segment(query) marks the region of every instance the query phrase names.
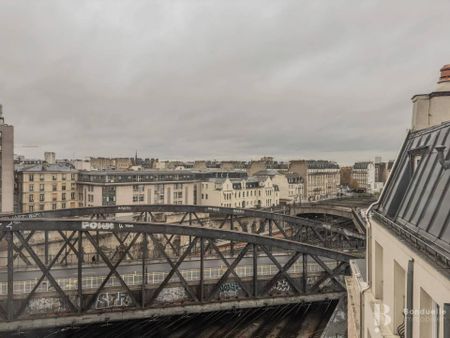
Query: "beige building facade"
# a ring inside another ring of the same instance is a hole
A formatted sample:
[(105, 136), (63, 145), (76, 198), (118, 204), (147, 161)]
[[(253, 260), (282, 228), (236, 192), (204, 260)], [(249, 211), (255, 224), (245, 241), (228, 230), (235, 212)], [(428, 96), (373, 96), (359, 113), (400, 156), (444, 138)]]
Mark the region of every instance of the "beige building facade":
[(63, 163), (49, 164), (45, 164), (39, 165), (19, 167), (16, 171), (16, 190), (17, 206), (18, 212), (31, 212), (71, 208), (79, 207), (77, 192), (77, 180), (78, 172), (72, 166)]
[(303, 178), (304, 189), (303, 192), (303, 199), (306, 201), (316, 201), (325, 199), (334, 198), (338, 195), (338, 190), (340, 183), (340, 170), (339, 166), (336, 162), (320, 160), (299, 160), (289, 162), (289, 171), (298, 175)]
[(129, 168), (133, 165), (131, 158), (116, 158), (96, 157), (91, 157), (90, 160), (90, 164), (92, 169), (95, 170), (109, 170), (114, 169), (119, 171), (123, 170), (127, 170)]
[(174, 170), (142, 170), (140, 171), (98, 171), (80, 172), (78, 182), (78, 189), (80, 206), (86, 206), (128, 205), (139, 204), (175, 204), (200, 205), (200, 186), (201, 182), (218, 177), (241, 177), (245, 176), (245, 172), (237, 171), (224, 171), (220, 170), (216, 171)]
[(278, 170), (274, 169), (265, 169), (255, 173), (254, 176), (259, 177), (270, 177), (274, 185), (278, 186), (279, 194), (280, 204), (290, 204), (301, 203), (303, 199), (304, 193), (304, 189), (303, 178), (297, 174), (289, 172), (282, 172)]
[(200, 205), (206, 205), (236, 208), (267, 208), (279, 205), (279, 189), (268, 176), (265, 177), (253, 177), (237, 179), (226, 178), (222, 179), (213, 178), (200, 184)]
[(375, 191), (375, 178), (376, 180), (375, 166), (373, 162), (357, 162), (353, 165), (351, 175), (353, 180), (356, 182), (359, 189), (364, 189), (366, 192), (371, 193)]

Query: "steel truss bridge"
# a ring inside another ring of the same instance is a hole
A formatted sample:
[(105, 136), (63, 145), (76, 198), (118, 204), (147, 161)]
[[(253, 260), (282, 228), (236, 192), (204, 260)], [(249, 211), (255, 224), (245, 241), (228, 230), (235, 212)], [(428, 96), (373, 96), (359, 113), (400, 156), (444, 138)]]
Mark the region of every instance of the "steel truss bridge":
[[(364, 251), (364, 234), (353, 229), (338, 227), (316, 221), (283, 214), (257, 210), (185, 205), (127, 205), (123, 206), (91, 207), (11, 215), (0, 218), (0, 332), (47, 327), (65, 326), (167, 315), (315, 301), (340, 298), (345, 291), (343, 276), (348, 272), (349, 260), (361, 256)], [(159, 213), (179, 215), (177, 223), (155, 222)]]

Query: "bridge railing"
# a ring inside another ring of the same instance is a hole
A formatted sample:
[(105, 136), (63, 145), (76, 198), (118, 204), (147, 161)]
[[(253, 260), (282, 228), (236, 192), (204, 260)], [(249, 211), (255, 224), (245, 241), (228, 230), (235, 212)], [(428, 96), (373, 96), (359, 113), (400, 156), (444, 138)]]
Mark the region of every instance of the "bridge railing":
[[(39, 280), (35, 278), (30, 280), (14, 281), (14, 294), (20, 295), (29, 294)], [(85, 276), (82, 280), (83, 289), (88, 290), (95, 289), (99, 287), (105, 279), (107, 275), (96, 275), (94, 276)], [(216, 268), (209, 267), (204, 269), (203, 278), (206, 280), (219, 280), (228, 269), (223, 265)], [(169, 272), (160, 272), (155, 271), (145, 273), (146, 280), (145, 285), (156, 285), (161, 283), (167, 276)], [(78, 282), (77, 278), (58, 278), (56, 281), (63, 291), (76, 291), (78, 287)], [(135, 271), (136, 272), (120, 275), (128, 286), (142, 286), (142, 273)], [(257, 275), (263, 277), (273, 276), (280, 270), (273, 264), (264, 264), (257, 267), (258, 270)], [(197, 269), (188, 269), (186, 270), (179, 270), (187, 282), (200, 280), (200, 271)], [(237, 267), (235, 270), (239, 277), (244, 278), (253, 276), (253, 266), (249, 265)], [(36, 290), (37, 293), (46, 293), (56, 291), (48, 281), (43, 281)], [(294, 275), (301, 275), (303, 272), (302, 262), (297, 262), (292, 265), (288, 272)], [(308, 262), (307, 269), (308, 274), (320, 273), (324, 271), (317, 263)], [(111, 277), (105, 287), (121, 287), (119, 280), (115, 277)], [(0, 296), (7, 296), (7, 282), (0, 282)], [(336, 262), (330, 261), (324, 263), (331, 269), (336, 268)], [(172, 282), (179, 283), (179, 278), (174, 278)]]

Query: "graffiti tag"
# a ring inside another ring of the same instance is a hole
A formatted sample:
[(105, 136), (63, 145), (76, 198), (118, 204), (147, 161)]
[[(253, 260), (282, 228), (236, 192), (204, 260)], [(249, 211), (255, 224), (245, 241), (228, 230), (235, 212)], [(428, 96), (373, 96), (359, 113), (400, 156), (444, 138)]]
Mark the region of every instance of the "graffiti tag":
[(222, 284), (219, 289), (219, 296), (220, 298), (224, 298), (237, 297), (239, 292), (241, 288), (236, 282), (231, 282), (223, 284)]
[(128, 307), (133, 305), (133, 301), (132, 300), (127, 293), (119, 292), (115, 293), (105, 293), (99, 294), (96, 300), (96, 304), (95, 305), (96, 309), (103, 309), (121, 307)]
[(171, 288), (166, 288), (162, 290), (161, 291), (156, 299), (157, 302), (171, 303), (183, 300), (187, 298), (186, 290), (182, 287), (169, 287)]

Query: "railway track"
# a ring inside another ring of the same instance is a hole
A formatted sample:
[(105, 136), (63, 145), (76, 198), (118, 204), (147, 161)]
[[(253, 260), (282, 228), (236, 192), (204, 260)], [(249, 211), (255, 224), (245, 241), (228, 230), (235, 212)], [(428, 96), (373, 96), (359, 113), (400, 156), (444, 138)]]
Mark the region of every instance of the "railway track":
[(29, 332), (16, 332), (10, 337), (35, 338), (39, 337), (66, 338), (74, 337), (79, 338), (103, 338), (108, 337), (121, 338), (144, 337), (179, 338), (252, 338), (318, 338), (328, 322), (337, 304), (337, 300), (328, 302), (296, 304), (274, 307), (231, 311), (215, 312), (180, 316), (153, 318), (142, 320), (108, 323), (100, 325), (88, 325), (80, 327)]

